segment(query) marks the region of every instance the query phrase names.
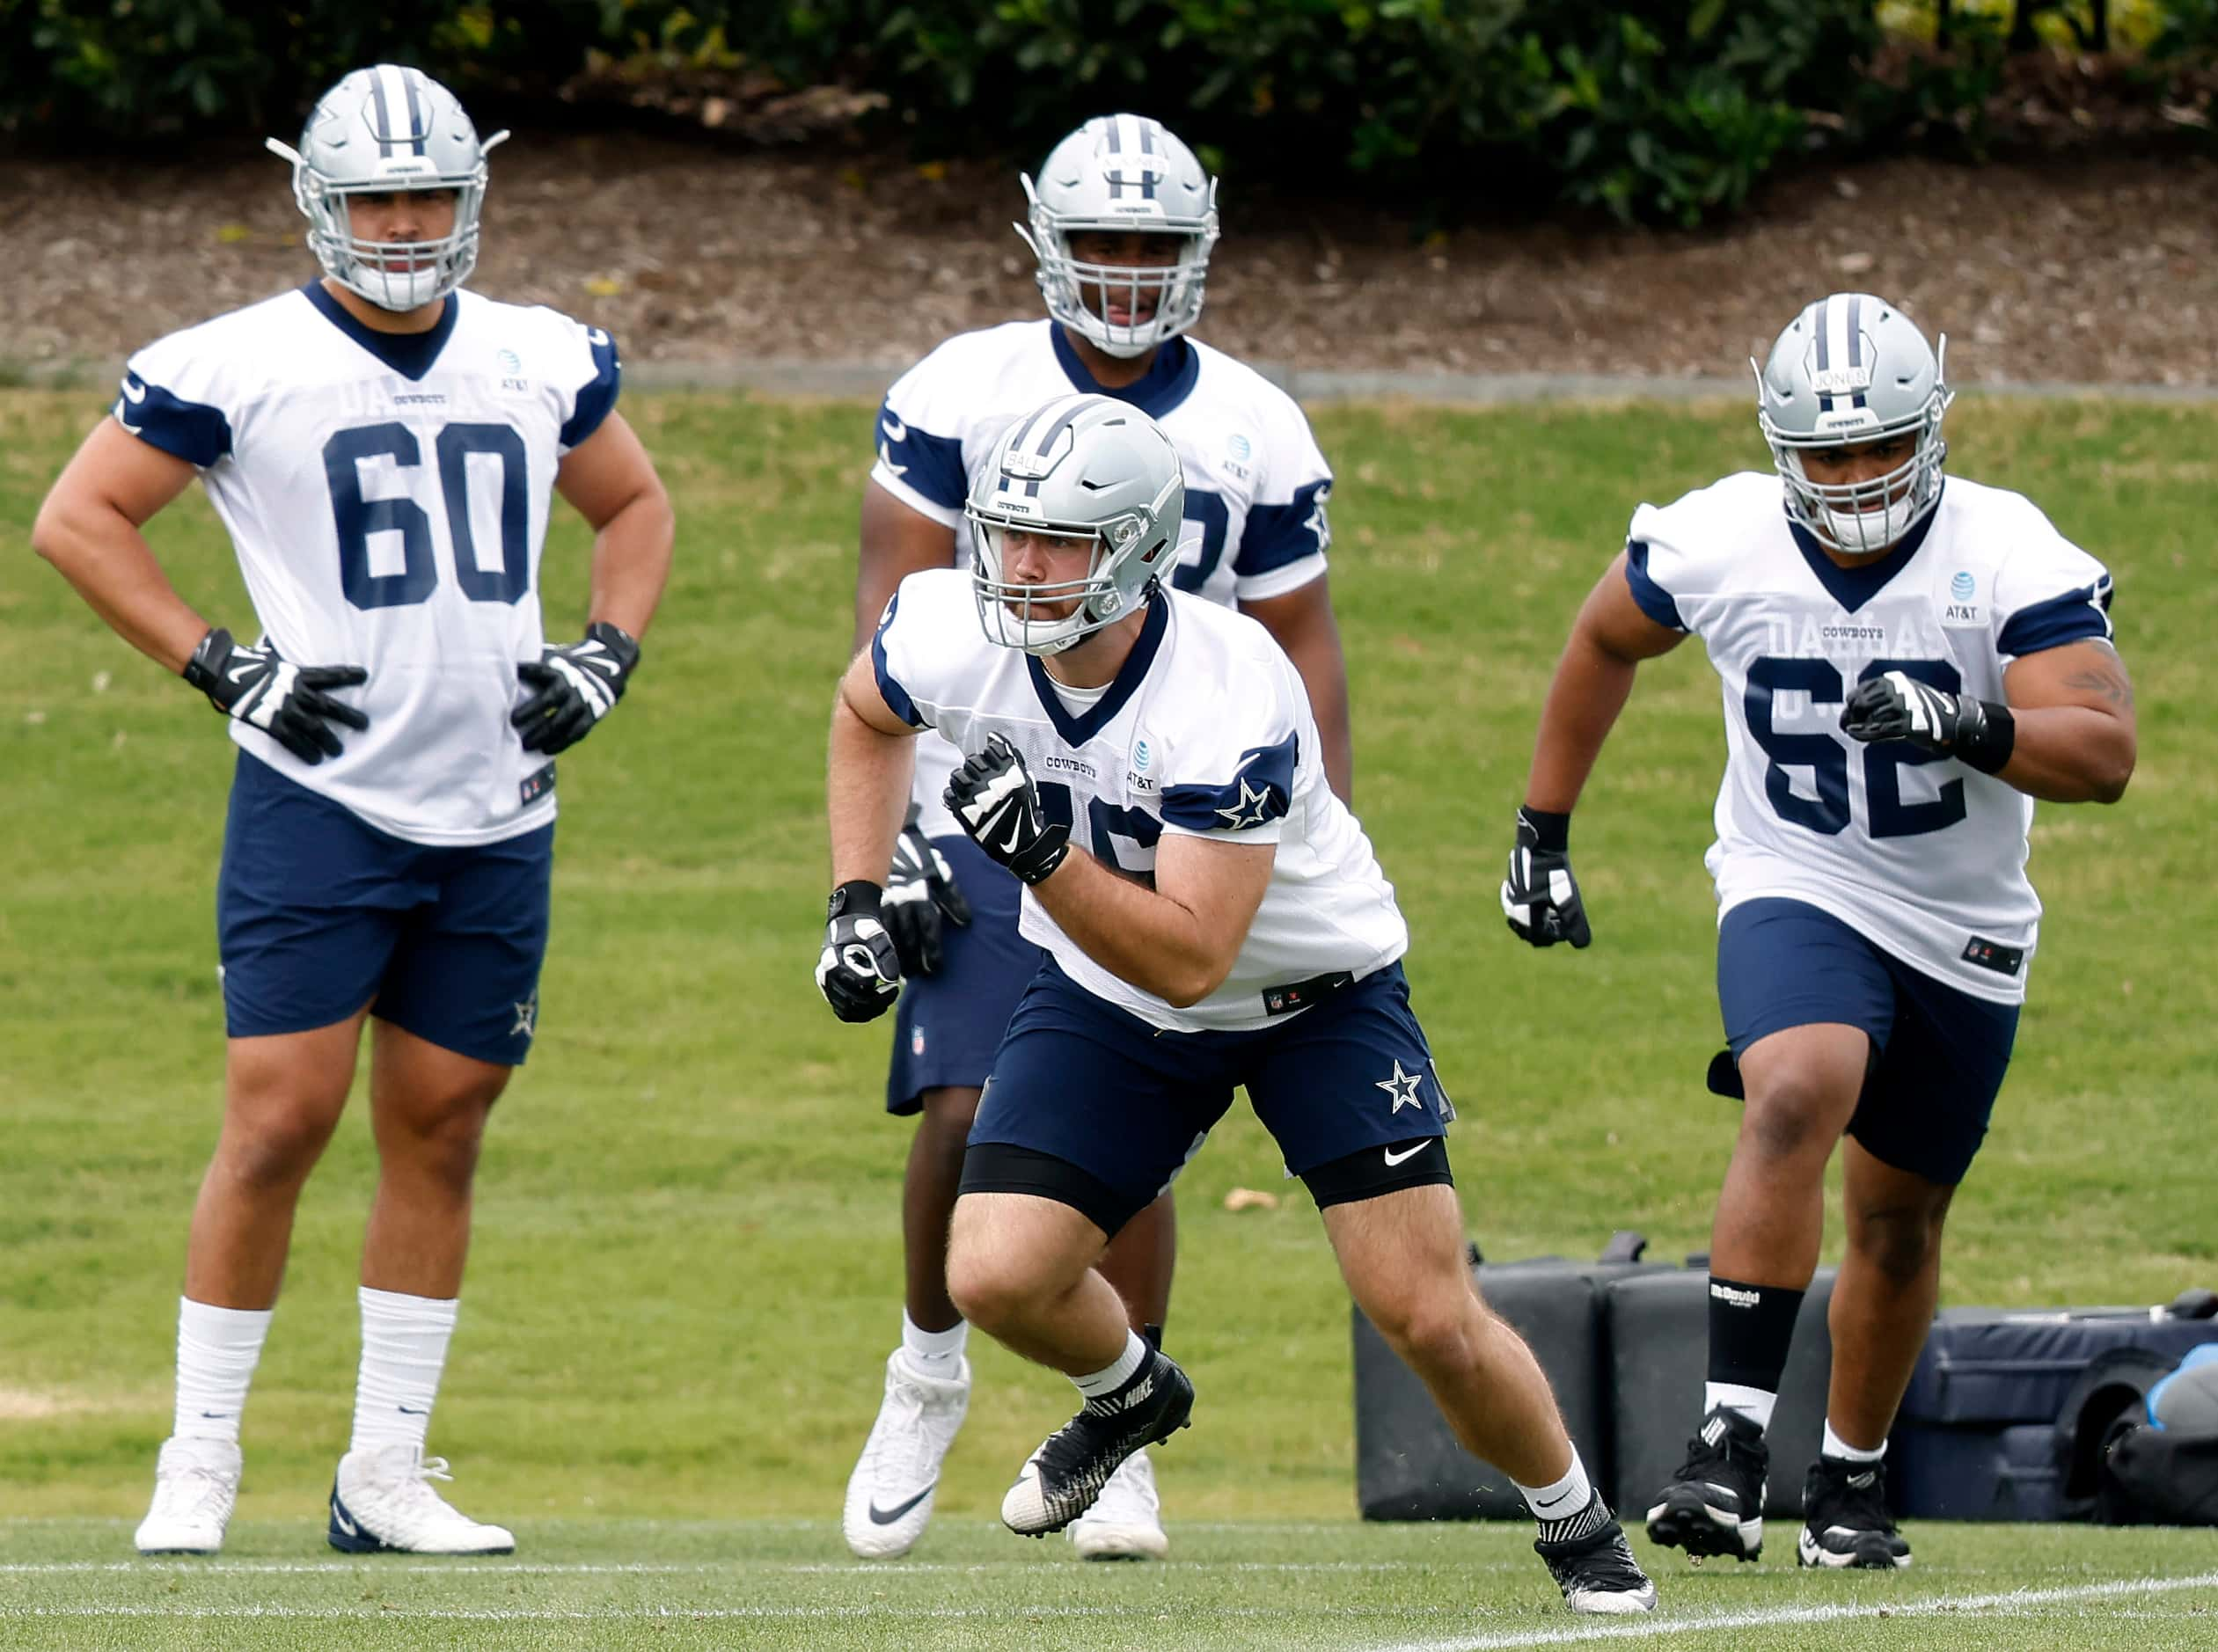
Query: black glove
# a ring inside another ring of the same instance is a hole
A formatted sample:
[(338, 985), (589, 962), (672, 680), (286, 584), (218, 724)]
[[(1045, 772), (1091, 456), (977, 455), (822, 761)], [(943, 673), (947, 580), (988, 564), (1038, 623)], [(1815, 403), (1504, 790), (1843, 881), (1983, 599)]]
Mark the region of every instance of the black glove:
[(1921, 749), (1955, 758), (1986, 773), (1997, 773), (2009, 761), (2015, 744), (2015, 720), (2008, 705), (1951, 692), (1921, 682), (1897, 669), (1860, 683), (1848, 698), (1839, 727), (1852, 738), (1865, 742), (1906, 742)]
[(919, 810), (912, 804), (893, 853), (890, 879), (882, 897), (882, 918), (893, 939), (905, 975), (915, 976), (935, 975), (943, 965), (942, 921), (968, 926), (972, 913), (945, 859), (918, 828)]
[(984, 750), (967, 758), (953, 775), (944, 791), (945, 801), (967, 834), (991, 857), (1029, 885), (1039, 883), (1055, 871), (1068, 852), (1069, 825), (1050, 823), (1044, 817), (1037, 790), (1020, 755), (1003, 735), (989, 735)]
[(1582, 950), (1591, 944), (1592, 934), (1568, 856), (1568, 815), (1519, 807), (1517, 818), (1516, 844), (1509, 858), (1507, 875), (1500, 888), (1500, 900), (1511, 931), (1536, 947), (1545, 947), (1564, 940)]
[(843, 1021), (860, 1023), (874, 1020), (893, 1005), (902, 985), (902, 966), (892, 939), (880, 917), (881, 888), (863, 880), (841, 885), (830, 898), (825, 940), (816, 971), (816, 984), (837, 1016)]
[(359, 685), (367, 681), (367, 670), (358, 666), (298, 667), (282, 659), (273, 646), (239, 646), (226, 629), (209, 630), (181, 671), (185, 681), (203, 691), (217, 711), (268, 733), (304, 762), (311, 764), (341, 755), (343, 747), (328, 724), (337, 722), (360, 731), (369, 727), (365, 713), (322, 692), (326, 689)]
[(604, 621), (589, 624), (582, 641), (561, 647), (546, 646), (539, 660), (519, 664), (518, 681), (537, 691), (511, 714), (511, 724), (523, 731), (523, 748), (553, 756), (580, 742), (620, 698), (640, 657), (640, 645), (622, 629)]

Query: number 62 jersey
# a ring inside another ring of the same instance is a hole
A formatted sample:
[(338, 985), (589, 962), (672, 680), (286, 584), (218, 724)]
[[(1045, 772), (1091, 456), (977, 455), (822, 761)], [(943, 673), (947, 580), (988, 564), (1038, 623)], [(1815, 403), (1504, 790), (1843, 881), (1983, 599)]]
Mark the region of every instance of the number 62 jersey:
[(367, 683), (336, 692), (368, 715), (368, 730), (343, 732), (344, 755), (309, 766), (262, 731), (232, 720), (231, 738), (260, 760), (397, 837), (440, 846), (490, 843), (538, 828), (554, 815), (552, 764), (523, 749), (508, 718), (518, 701), (516, 665), (539, 657), (543, 639), (538, 574), (558, 464), (605, 420), (618, 396), (619, 362), (608, 335), (546, 309), (509, 305), (458, 290), (431, 332), (406, 336), (372, 333), (314, 283), (166, 337), (132, 357), (113, 414), (127, 431), (194, 464), (234, 545), (255, 611), (270, 643), (296, 665), (362, 665)]
[(1707, 857), (1723, 913), (1750, 899), (1782, 895), (1823, 910), (1921, 971), (1991, 1002), (2021, 1003), (2042, 907), (2024, 874), (2033, 800), (2000, 779), (1903, 742), (1863, 745), (1839, 730), (1844, 700), (1857, 683), (1892, 669), (1949, 691), (2004, 701), (2003, 672), (2016, 658), (2109, 634), (2110, 575), (2023, 496), (1951, 477), (1936, 507), (1900, 545), (1864, 567), (1840, 568), (1784, 511), (1775, 473), (1736, 474), (1662, 508), (1643, 504), (1632, 521), (1625, 569), (1634, 599), (1653, 621), (1700, 636), (1722, 681), (1729, 756), (1715, 811), (1717, 838)]

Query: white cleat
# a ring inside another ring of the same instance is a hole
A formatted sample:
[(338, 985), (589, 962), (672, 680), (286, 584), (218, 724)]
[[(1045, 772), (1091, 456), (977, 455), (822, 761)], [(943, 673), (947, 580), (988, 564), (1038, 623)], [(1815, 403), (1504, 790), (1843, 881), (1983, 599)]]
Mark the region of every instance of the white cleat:
[(503, 1554), (514, 1552), (515, 1539), (509, 1530), (472, 1520), (442, 1499), (429, 1482), (451, 1480), (446, 1458), (425, 1458), (416, 1444), (397, 1443), (378, 1448), (348, 1452), (340, 1459), (330, 1499), (327, 1539), (333, 1548), (348, 1553), (400, 1552), (442, 1554)]
[(960, 1360), (954, 1378), (934, 1378), (918, 1372), (898, 1348), (887, 1359), (884, 1395), (880, 1412), (846, 1487), (842, 1522), (843, 1537), (853, 1553), (861, 1560), (890, 1559), (905, 1553), (919, 1539), (930, 1518), (943, 1459), (965, 1417), (972, 1377), (967, 1360)]
[(162, 1446), (157, 1461), (156, 1489), (149, 1512), (135, 1531), (135, 1547), (143, 1554), (190, 1553), (212, 1554), (220, 1551), (236, 1503), (242, 1467), (241, 1448), (234, 1442), (173, 1436)]
[(1160, 1520), (1160, 1499), (1150, 1460), (1144, 1450), (1128, 1457), (1106, 1482), (1098, 1499), (1068, 1529), (1078, 1554), (1087, 1561), (1161, 1561), (1168, 1556), (1168, 1541)]

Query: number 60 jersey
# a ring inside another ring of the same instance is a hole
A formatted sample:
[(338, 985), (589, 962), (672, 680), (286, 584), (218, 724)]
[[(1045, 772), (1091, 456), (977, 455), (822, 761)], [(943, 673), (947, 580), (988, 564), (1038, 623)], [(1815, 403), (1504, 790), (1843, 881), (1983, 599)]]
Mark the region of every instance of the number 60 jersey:
[(1951, 691), (2003, 701), (2003, 671), (2017, 657), (2109, 634), (2110, 576), (2023, 496), (1951, 477), (1936, 508), (1895, 547), (1863, 567), (1839, 568), (1784, 512), (1777, 475), (1749, 472), (1730, 477), (1661, 509), (1643, 504), (1631, 522), (1626, 573), (1636, 603), (1656, 622), (1701, 636), (1722, 682), (1729, 757), (1715, 811), (1717, 839), (1707, 857), (1723, 913), (1752, 898), (1783, 895), (1824, 910), (1910, 965), (1982, 999), (2021, 1003), (2042, 907), (2024, 874), (2033, 800), (1998, 778), (1901, 742), (1861, 745), (1838, 728), (1845, 697), (1858, 682), (1892, 669)]
[(436, 327), (419, 336), (374, 333), (313, 284), (159, 340), (132, 358), (113, 414), (128, 432), (195, 465), (235, 546), (254, 608), (268, 640), (293, 663), (364, 666), (368, 683), (337, 693), (368, 714), (367, 732), (343, 731), (344, 755), (308, 766), (266, 734), (234, 719), (228, 726), (236, 742), (298, 783), (342, 804), (383, 831), (421, 844), (461, 845), (493, 842), (538, 828), (555, 813), (550, 765), (524, 750), (508, 717), (518, 701), (516, 665), (539, 657), (543, 639), (538, 575), (557, 464), (600, 425), (617, 399), (619, 367), (609, 337), (549, 310), (501, 304), (463, 290), (451, 294)]

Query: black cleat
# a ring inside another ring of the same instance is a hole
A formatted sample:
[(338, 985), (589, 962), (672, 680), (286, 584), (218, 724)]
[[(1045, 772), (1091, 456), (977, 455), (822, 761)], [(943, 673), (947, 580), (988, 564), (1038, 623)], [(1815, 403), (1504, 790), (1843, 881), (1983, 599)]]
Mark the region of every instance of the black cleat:
[(1742, 1412), (1724, 1406), (1711, 1410), (1689, 1444), (1687, 1458), (1647, 1513), (1647, 1532), (1658, 1546), (1683, 1548), (1693, 1561), (1720, 1555), (1753, 1562), (1761, 1552), (1768, 1454), (1762, 1429)]
[(1903, 1569), (1912, 1565), (1909, 1546), (1900, 1535), (1885, 1502), (1883, 1463), (1858, 1464), (1822, 1457), (1810, 1469), (1804, 1487), (1805, 1518), (1797, 1549), (1800, 1566), (1841, 1568)]
[(1568, 1534), (1555, 1541), (1543, 1535), (1534, 1546), (1575, 1613), (1626, 1615), (1653, 1611), (1657, 1598), (1654, 1586), (1634, 1558), (1620, 1525), (1597, 1492), (1582, 1515), (1560, 1522), (1542, 1523), (1542, 1531), (1560, 1531)]
[(1006, 1524), (1019, 1534), (1039, 1537), (1061, 1529), (1089, 1509), (1110, 1476), (1129, 1456), (1188, 1426), (1194, 1397), (1193, 1386), (1182, 1368), (1157, 1350), (1134, 1379), (1113, 1395), (1087, 1400), (1071, 1422), (1049, 1436), (1028, 1461), (1005, 1498), (1001, 1513)]

